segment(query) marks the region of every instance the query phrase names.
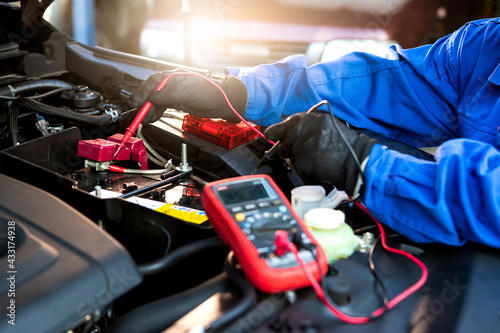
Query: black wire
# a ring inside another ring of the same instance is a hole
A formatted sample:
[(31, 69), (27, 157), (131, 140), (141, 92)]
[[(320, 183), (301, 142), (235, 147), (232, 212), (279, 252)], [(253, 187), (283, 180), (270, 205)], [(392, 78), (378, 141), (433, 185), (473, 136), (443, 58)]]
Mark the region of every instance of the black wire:
[(361, 227), (355, 230), (354, 231), (355, 234), (358, 234), (366, 231), (369, 230), (373, 229), (377, 227), (376, 225), (369, 225), (367, 226)]
[[(386, 311), (389, 300), (387, 290), (383, 282), (380, 278), (376, 272), (374, 263), (373, 262), (373, 251), (377, 242), (379, 239), (378, 237), (376, 241), (373, 245), (370, 251), (368, 260), (369, 262), (370, 270), (375, 280), (379, 285), (382, 290), (383, 296), (383, 300), (384, 314)], [(321, 266), (315, 250), (311, 250), (314, 259), (319, 271), (321, 275), (321, 287), (325, 296), (327, 300), (332, 306), (337, 308), (336, 304), (331, 298), (329, 294), (327, 284), (325, 273), (321, 270)], [(370, 314), (368, 315), (356, 315), (362, 317), (375, 318)], [(333, 266), (329, 267), (338, 274), (338, 272)]]
[(183, 246), (176, 249), (170, 253), (154, 261), (138, 265), (138, 269), (140, 273), (144, 276), (151, 275), (164, 271), (180, 261), (193, 254), (202, 252), (208, 249), (220, 247), (227, 247), (219, 237), (211, 237), (194, 242)]
[(204, 331), (214, 333), (221, 331), (221, 329), (228, 325), (250, 309), (255, 304), (257, 296), (257, 293), (253, 285), (235, 269), (236, 262), (233, 251), (231, 251), (226, 258), (225, 265), (225, 270), (230, 278), (243, 293), (242, 297), (237, 304), (227, 311), (221, 316), (210, 324)]
[(378, 284), (381, 289), (382, 289), (383, 297), (383, 302), (384, 312), (388, 309), (387, 307), (389, 302), (387, 290), (384, 283), (383, 282), (380, 278), (376, 271), (375, 266), (373, 260), (373, 256), (375, 249), (375, 248), (378, 243), (380, 239), (380, 235), (374, 242), (369, 252), (368, 260), (369, 264), (370, 270), (375, 280)]
[(0, 95), (0, 99), (13, 100), (15, 100), (19, 97), (10, 96)]
[[(28, 96), (25, 98), (35, 99), (44, 98), (66, 90), (71, 90), (71, 88), (68, 88), (63, 87), (55, 89), (54, 89), (43, 94), (39, 95)], [(12, 96), (0, 95), (0, 99), (13, 100), (15, 100), (19, 98), (21, 96)]]
[(61, 87), (47, 92), (43, 94), (30, 96), (26, 98), (36, 99), (43, 98), (44, 98), (58, 93), (64, 91), (71, 90), (72, 88)]
[(165, 255), (169, 253), (172, 241), (171, 236), (167, 229), (162, 226), (158, 224), (154, 221), (152, 220), (148, 220), (153, 226), (157, 227), (162, 230), (167, 237), (168, 241), (165, 252)]
[(318, 107), (326, 104), (328, 108), (328, 113), (332, 122), (340, 137), (348, 149), (358, 169), (358, 172), (362, 180), (362, 185), (359, 193), (357, 197), (346, 201), (341, 204), (343, 204), (355, 201), (360, 198), (361, 198), (364, 193), (364, 188), (365, 188), (364, 184), (366, 184), (365, 176), (362, 170), (361, 164), (352, 146), (348, 141), (341, 130), (337, 122), (337, 120), (333, 113), (330, 105), (328, 101), (324, 100), (314, 106)]

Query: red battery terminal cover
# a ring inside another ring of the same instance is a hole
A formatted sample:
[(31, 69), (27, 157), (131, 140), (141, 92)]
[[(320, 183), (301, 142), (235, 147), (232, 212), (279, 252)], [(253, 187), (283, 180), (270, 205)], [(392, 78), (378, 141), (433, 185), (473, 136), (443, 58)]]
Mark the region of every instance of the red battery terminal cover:
[(120, 144), (123, 136), (122, 134), (115, 134), (107, 138), (107, 140), (102, 139), (84, 140), (80, 140), (78, 144), (78, 156), (100, 162), (111, 161), (116, 160), (114, 161), (132, 160), (138, 162), (143, 170), (148, 169), (148, 157), (142, 140), (137, 138), (131, 138), (114, 158), (114, 155)]
[[(183, 122), (182, 129), (187, 132), (228, 149), (231, 149), (256, 138), (258, 134), (244, 123), (242, 122), (235, 124), (225, 120), (219, 119), (204, 118), (193, 115), (185, 115)], [(260, 126), (252, 123), (248, 123), (256, 130), (260, 130)]]

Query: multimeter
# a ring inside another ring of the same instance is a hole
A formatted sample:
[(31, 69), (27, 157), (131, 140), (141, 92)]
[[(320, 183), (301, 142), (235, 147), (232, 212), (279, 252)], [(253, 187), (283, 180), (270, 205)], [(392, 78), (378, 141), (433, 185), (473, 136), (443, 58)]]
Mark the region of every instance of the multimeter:
[[(300, 218), (293, 210), (288, 200), (272, 179), (266, 175), (253, 175), (232, 178), (216, 181), (205, 185), (202, 198), (202, 202), (209, 220), (218, 234), (229, 246), (233, 251), (249, 281), (262, 291), (269, 293), (276, 293), (305, 287), (311, 285), (293, 253), (289, 252), (279, 257), (275, 252), (275, 233), (278, 229), (287, 231), (290, 239), (300, 237), (299, 254), (315, 278), (319, 280), (321, 276), (320, 268), (325, 273), (328, 265), (325, 253), (305, 226)], [(316, 260), (313, 253), (309, 248), (315, 248), (316, 254)]]

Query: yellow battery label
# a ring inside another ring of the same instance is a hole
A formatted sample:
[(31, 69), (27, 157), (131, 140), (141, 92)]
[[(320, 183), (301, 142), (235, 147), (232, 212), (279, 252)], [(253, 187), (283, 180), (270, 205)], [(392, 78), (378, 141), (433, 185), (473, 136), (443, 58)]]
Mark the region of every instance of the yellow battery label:
[(205, 211), (195, 209), (176, 205), (170, 204), (166, 204), (154, 210), (161, 213), (180, 219), (184, 221), (197, 224), (201, 224), (209, 219), (207, 218)]

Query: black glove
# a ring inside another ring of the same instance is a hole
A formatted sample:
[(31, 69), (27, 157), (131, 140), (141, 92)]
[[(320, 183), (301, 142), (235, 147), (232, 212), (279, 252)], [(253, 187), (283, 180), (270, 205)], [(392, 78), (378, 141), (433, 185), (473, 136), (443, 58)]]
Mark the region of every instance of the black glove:
[[(359, 170), (346, 144), (341, 138), (331, 119), (329, 114), (309, 112), (296, 114), (277, 124), (270, 126), (264, 133), (267, 139), (275, 141), (280, 140), (277, 153), (283, 158), (290, 158), (292, 164), (303, 181), (308, 184), (320, 184), (330, 186), (335, 186), (353, 196), (358, 178)], [(336, 120), (341, 131), (352, 147), (361, 164), (368, 155), (376, 141), (347, 127), (343, 121)]]
[[(172, 73), (179, 73), (179, 71), (163, 71), (151, 75), (147, 80), (130, 98), (130, 104), (134, 107), (140, 107), (148, 100), (157, 107), (151, 109), (143, 120), (143, 123), (149, 123), (158, 120), (163, 114), (164, 108), (172, 108), (202, 117), (209, 118), (222, 118), (235, 123), (241, 122), (240, 120), (229, 107), (222, 94), (215, 86), (206, 80), (200, 77), (192, 75), (175, 75), (171, 77), (164, 88), (158, 91), (154, 91), (162, 80), (168, 75)], [(223, 89), (232, 105), (241, 116), (244, 116), (248, 97), (246, 88), (242, 81), (233, 76), (229, 75), (215, 83)]]

